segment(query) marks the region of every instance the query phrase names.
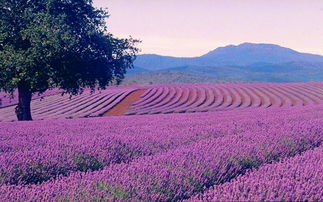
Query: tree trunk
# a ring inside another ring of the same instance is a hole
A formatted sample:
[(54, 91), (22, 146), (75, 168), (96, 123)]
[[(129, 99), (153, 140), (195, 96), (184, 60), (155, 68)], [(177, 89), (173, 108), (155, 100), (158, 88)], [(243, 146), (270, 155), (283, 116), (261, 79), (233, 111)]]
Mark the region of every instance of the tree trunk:
[(18, 104), (15, 110), (18, 121), (27, 121), (32, 120), (31, 111), (31, 107), (30, 107), (32, 95), (31, 91), (29, 89), (22, 85), (19, 85), (18, 88)]

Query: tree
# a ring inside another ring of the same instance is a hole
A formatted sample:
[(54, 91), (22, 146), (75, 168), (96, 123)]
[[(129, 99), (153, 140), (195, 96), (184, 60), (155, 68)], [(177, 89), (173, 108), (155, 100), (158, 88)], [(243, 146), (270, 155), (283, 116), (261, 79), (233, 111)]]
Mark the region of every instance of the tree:
[(104, 89), (113, 81), (118, 83), (123, 79), (127, 69), (133, 67), (133, 62), (138, 51), (135, 46), (139, 41), (131, 38), (125, 39), (115, 38), (112, 34), (108, 33), (105, 21), (108, 17), (106, 10), (93, 8), (92, 0), (0, 0), (0, 89), (12, 95), (14, 91), (18, 89), (18, 103), (16, 110), (18, 120), (32, 120), (30, 105), (33, 93), (44, 93), (47, 89), (56, 88), (64, 89), (64, 92), (73, 95), (81, 93), (84, 88), (88, 87), (92, 89), (99, 88)]

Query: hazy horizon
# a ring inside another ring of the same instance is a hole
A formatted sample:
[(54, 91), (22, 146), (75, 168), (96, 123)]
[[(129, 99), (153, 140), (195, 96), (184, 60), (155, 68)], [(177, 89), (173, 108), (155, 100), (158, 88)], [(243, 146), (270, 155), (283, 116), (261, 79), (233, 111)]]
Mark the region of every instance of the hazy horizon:
[(130, 35), (143, 41), (140, 47), (142, 50), (141, 54), (156, 54), (172, 56), (190, 57), (199, 56), (217, 48), (229, 45), (237, 45), (246, 42), (275, 44), (301, 52), (323, 55), (323, 27), (321, 21), (323, 18), (323, 2), (318, 0), (290, 0), (282, 1), (274, 0), (270, 1), (258, 0), (243, 0), (231, 1), (209, 0), (174, 0), (153, 1), (145, 0), (94, 0), (94, 6), (108, 8), (110, 16), (108, 20), (109, 31), (119, 37), (126, 37)]
[[(199, 57), (209, 53), (210, 52), (211, 52), (218, 48), (221, 48), (229, 46), (238, 46), (244, 44), (255, 44), (259, 45), (263, 44), (270, 45), (275, 45), (279, 46), (283, 48), (286, 48), (291, 49), (291, 48), (283, 46), (282, 46), (279, 44), (262, 43), (245, 42), (241, 42), (243, 43), (235, 44), (228, 44), (223, 46), (219, 46), (214, 48), (210, 50), (208, 50), (200, 55), (192, 56), (175, 56), (162, 54), (154, 53), (141, 53), (138, 55), (157, 55), (161, 56), (176, 57), (190, 58), (191, 57)], [(300, 53), (302, 53), (316, 55), (323, 56), (323, 52), (322, 54), (318, 53), (313, 53), (305, 52), (293, 49), (291, 50), (296, 51)]]

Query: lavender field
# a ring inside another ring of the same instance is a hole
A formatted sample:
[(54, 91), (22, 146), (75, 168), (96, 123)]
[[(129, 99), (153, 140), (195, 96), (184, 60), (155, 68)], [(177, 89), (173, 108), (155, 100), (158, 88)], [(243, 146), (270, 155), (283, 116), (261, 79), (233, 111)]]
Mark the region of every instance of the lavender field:
[[(45, 119), (75, 118), (79, 117), (100, 116), (104, 114), (107, 111), (112, 108), (128, 95), (132, 92), (138, 88), (134, 87), (126, 87), (122, 88), (112, 87), (108, 90), (104, 90), (92, 92), (87, 88), (81, 95), (69, 97), (71, 96), (67, 94), (62, 95), (59, 90), (55, 89), (51, 91), (45, 92), (42, 96), (34, 95), (34, 99), (31, 103), (31, 107), (34, 119), (38, 120)], [(16, 121), (16, 116), (14, 110), (17, 103), (17, 95), (12, 99), (4, 94), (0, 94), (0, 99), (2, 99), (3, 103), (0, 109), (0, 121)]]
[(322, 35), (323, 1), (232, 1), (142, 0), (138, 1), (120, 0), (0, 0), (0, 202), (225, 202), (323, 202), (323, 39)]
[(81, 119), (63, 119), (26, 122), (0, 122), (0, 198), (4, 201), (175, 201), (188, 200), (192, 201), (273, 200), (320, 201), (323, 195), (322, 184), (323, 169), (322, 156), (323, 124), (323, 104), (315, 104), (306, 106), (282, 107), (251, 107), (238, 110), (229, 110), (209, 112), (161, 114), (153, 115), (115, 116)]
[[(42, 95), (34, 95), (34, 99), (31, 103), (32, 114), (34, 120), (75, 118), (104, 116), (108, 112), (121, 106), (122, 110), (111, 115), (132, 115), (155, 114), (178, 113), (224, 111), (258, 108), (268, 108), (317, 105), (323, 103), (323, 82), (309, 82), (307, 83), (287, 83), (283, 84), (271, 83), (258, 83), (194, 84), (149, 85), (123, 86), (110, 87), (106, 90), (96, 91), (93, 93), (87, 88), (83, 94), (71, 97), (67, 95), (62, 96), (59, 90), (54, 89)], [(0, 121), (15, 121), (16, 117), (14, 110), (17, 100), (5, 96), (5, 94), (0, 94), (0, 99), (4, 101), (0, 107)], [(126, 101), (130, 106), (123, 106)], [(132, 97), (137, 93), (137, 98)]]
[(171, 113), (196, 112), (223, 111), (238, 109), (255, 108), (282, 107), (313, 105), (322, 103), (323, 99), (323, 83), (319, 82), (314, 82), (310, 83), (288, 83), (284, 84), (270, 83), (246, 83), (206, 84), (169, 85), (161, 85), (148, 88), (145, 93), (141, 96), (141, 99), (133, 103), (131, 108), (124, 113), (128, 115), (135, 114), (148, 114)]

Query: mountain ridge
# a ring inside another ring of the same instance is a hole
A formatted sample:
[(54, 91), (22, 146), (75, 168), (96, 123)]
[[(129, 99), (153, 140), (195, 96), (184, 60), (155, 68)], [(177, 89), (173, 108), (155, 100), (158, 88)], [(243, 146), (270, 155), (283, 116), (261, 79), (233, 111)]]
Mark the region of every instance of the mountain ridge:
[(260, 44), (250, 43), (243, 43), (238, 45), (230, 45), (217, 48), (205, 54), (198, 57), (184, 57), (162, 56), (155, 54), (144, 54), (138, 56), (134, 63), (135, 67), (139, 68), (141, 73), (145, 72), (172, 71), (176, 71), (193, 74), (203, 75), (232, 80), (232, 78), (242, 79), (242, 77), (235, 74), (244, 73), (243, 80), (260, 81), (279, 81), (279, 82), (323, 80), (323, 56), (315, 54), (303, 53), (296, 51), (292, 49), (273, 44), (259, 43)]

